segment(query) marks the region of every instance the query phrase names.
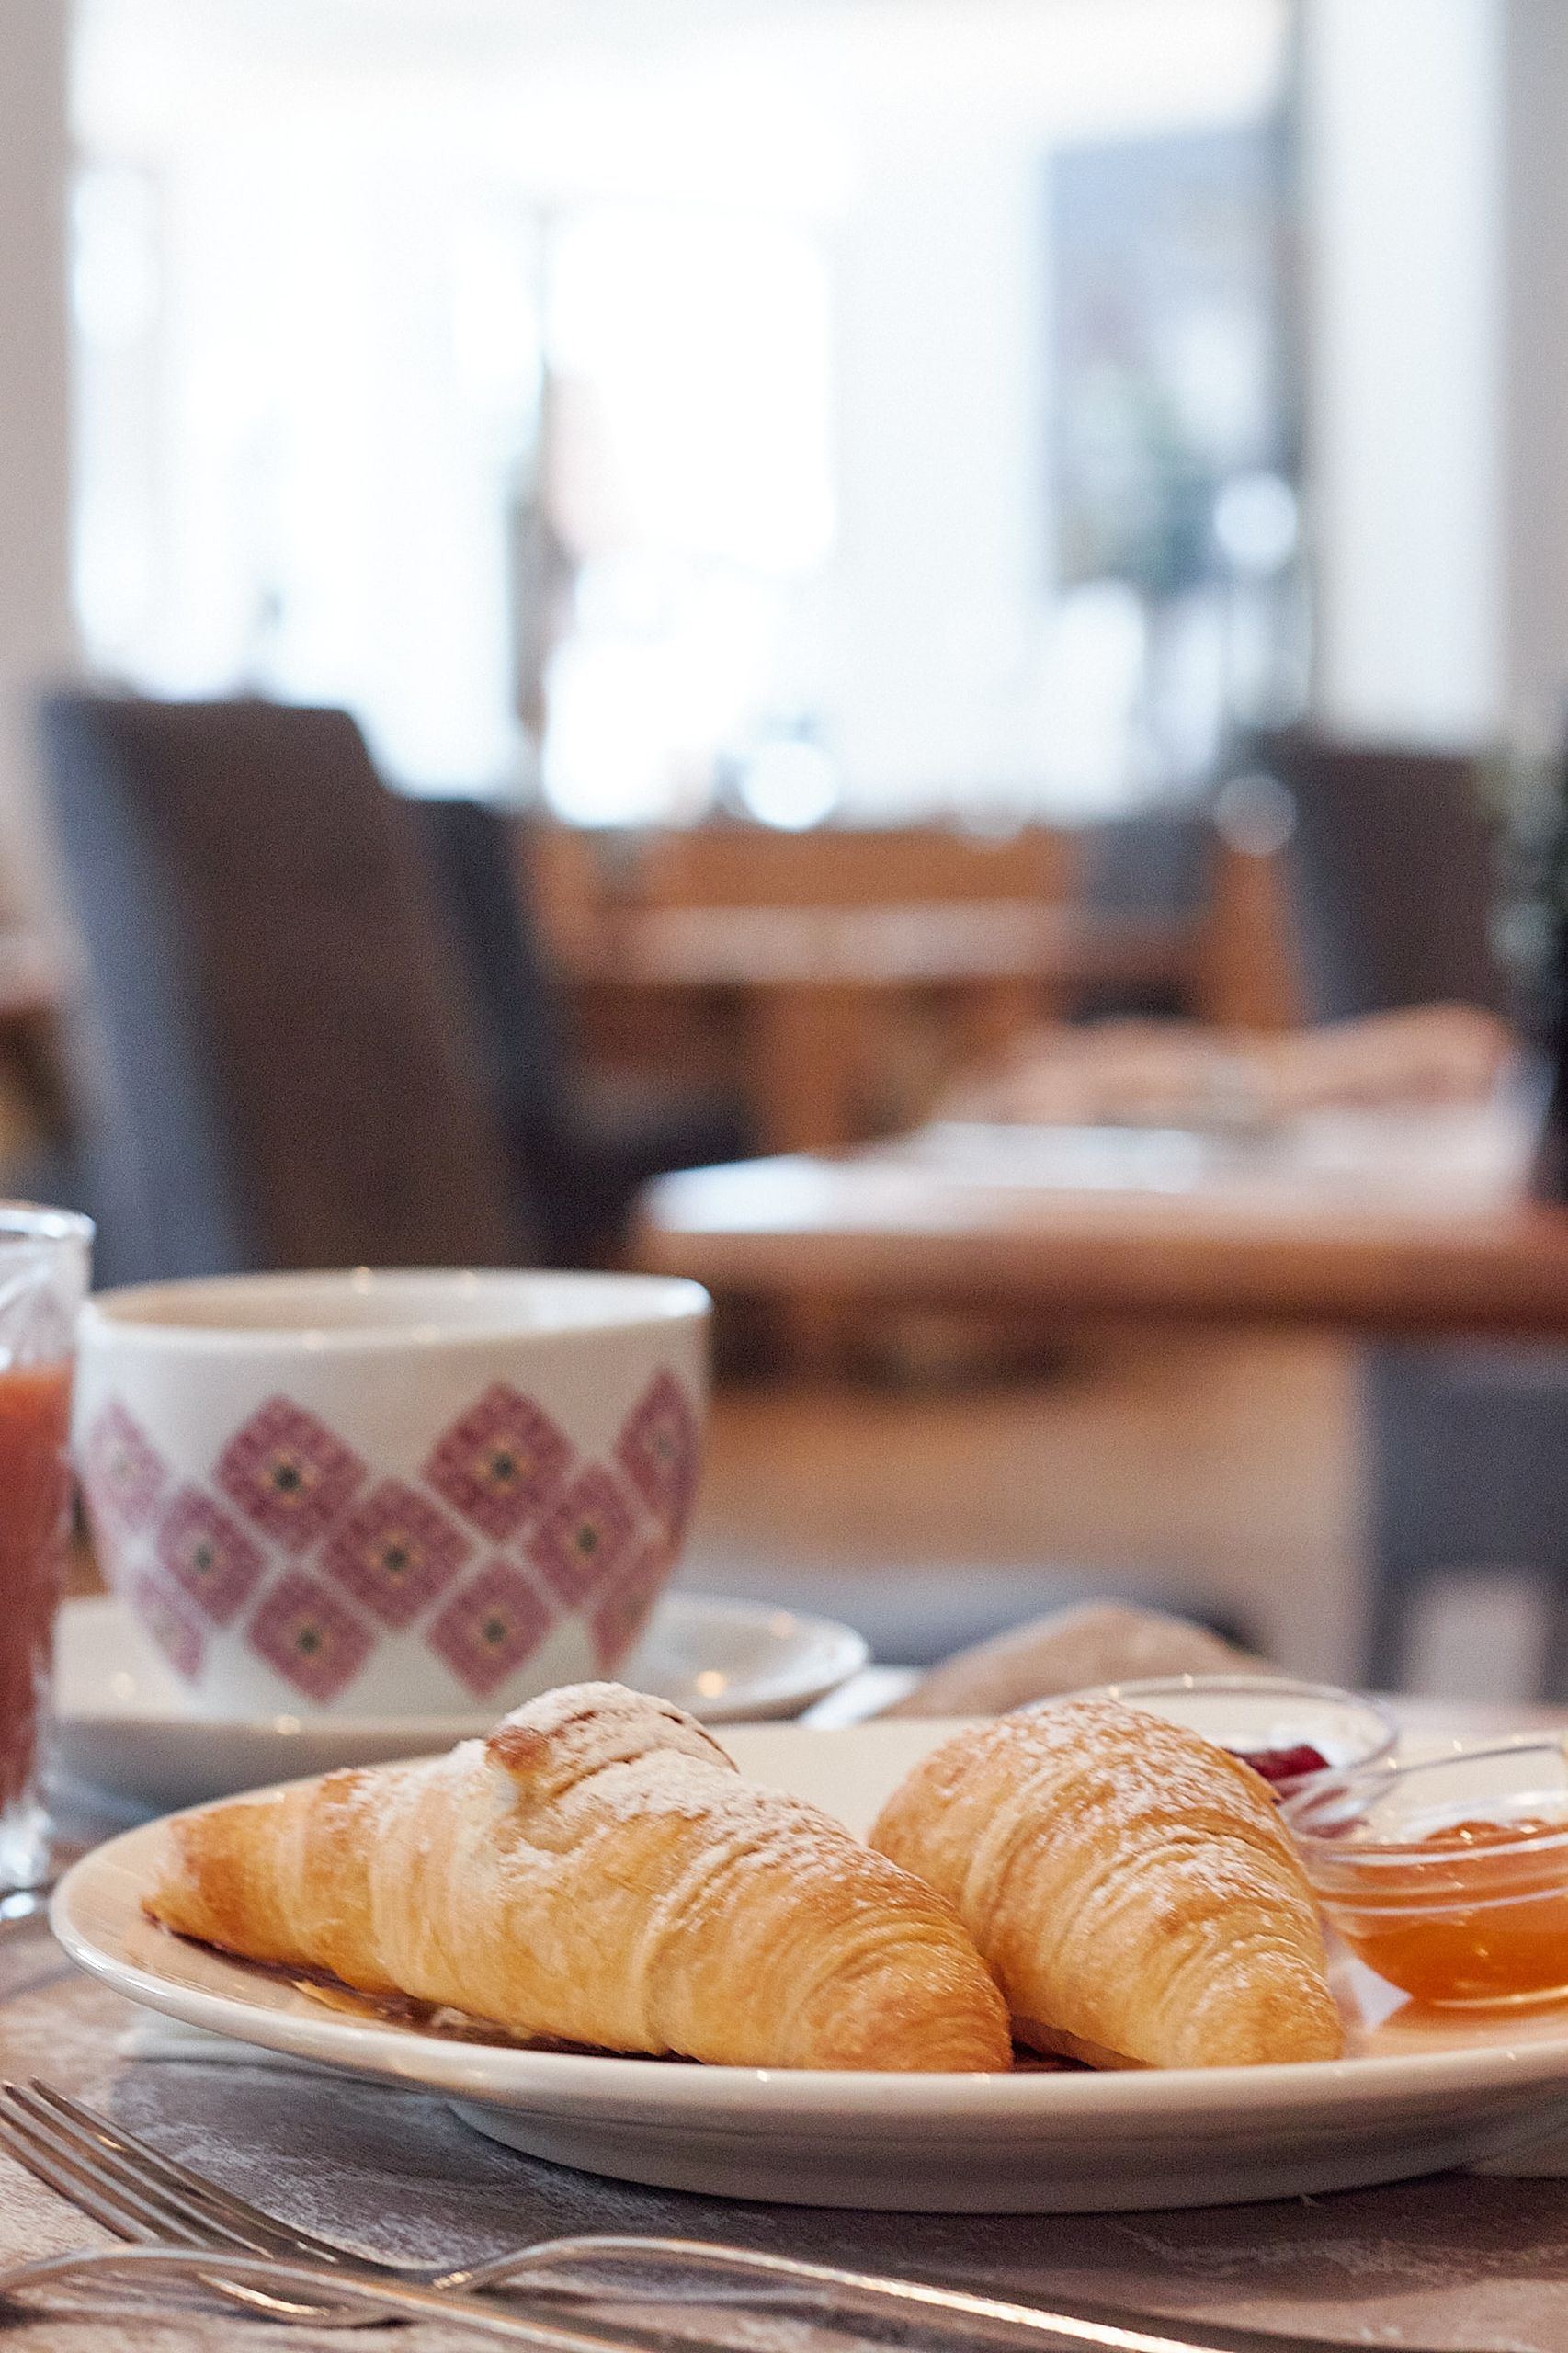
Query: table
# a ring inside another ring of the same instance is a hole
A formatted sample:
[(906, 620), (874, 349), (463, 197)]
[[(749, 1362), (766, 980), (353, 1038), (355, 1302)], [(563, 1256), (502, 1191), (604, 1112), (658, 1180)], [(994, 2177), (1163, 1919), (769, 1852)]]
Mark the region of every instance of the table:
[(642, 1267), (693, 1277), (713, 1288), (782, 1299), (812, 1298), (888, 1304), (1021, 1308), (1043, 1317), (1163, 1324), (1313, 1325), (1365, 1334), (1486, 1334), (1568, 1338), (1568, 1209), (1531, 1202), (1517, 1192), (1449, 1192), (1440, 1184), (1404, 1192), (1274, 1174), (1259, 1181), (1199, 1171), (1183, 1190), (987, 1182), (885, 1146), (842, 1156), (789, 1155), (663, 1177), (643, 1194), (633, 1247)]
[(1074, 994), (1096, 985), (1181, 986), (1190, 979), (1199, 943), (1197, 926), (1122, 919), (1022, 898), (852, 906), (665, 906), (628, 912), (556, 943), (569, 980), (601, 987), (728, 992), (742, 998), (747, 1028), (746, 1076), (761, 1142), (775, 1152), (825, 1150), (847, 1144), (865, 1132), (857, 1101), (872, 1063), (879, 1011), (896, 996), (937, 990), (957, 998), (965, 1057), (985, 1055)]
[[(440, 2100), (346, 2076), (324, 2086), (290, 2068), (130, 2059), (119, 2046), (136, 2014), (74, 1972), (40, 1930), (0, 1947), (0, 2045), (9, 2075), (37, 2074), (111, 2110), (120, 2121), (256, 2200), (315, 2228), (396, 2255), (476, 2257), (536, 2236), (594, 2228), (691, 2234), (826, 2260), (925, 2276), (1067, 2308), (1128, 2306), (1182, 2324), (1203, 2342), (1203, 2325), (1477, 2353), (1560, 2353), (1568, 2247), (1562, 2180), (1458, 2176), (1272, 2204), (1128, 2216), (902, 2216), (749, 2206), (597, 2181), (499, 2149), (466, 2130)], [(223, 2353), (250, 2343), (324, 2352), (342, 2339), (316, 2329), (243, 2329), (232, 2316), (86, 2321), (59, 2314), (15, 2329), (19, 2353)], [(83, 2245), (107, 2235), (0, 2157), (0, 2262)], [(793, 2353), (809, 2340), (799, 2318), (755, 2313), (720, 2342), (755, 2353)], [(645, 2317), (674, 2325), (673, 2344), (713, 2345), (713, 2313), (697, 2306)], [(396, 2334), (404, 2353), (450, 2353), (479, 2341), (423, 2325)], [(812, 2333), (809, 2343), (850, 2353), (846, 2335)], [(608, 2315), (578, 2308), (572, 2320), (591, 2330)]]

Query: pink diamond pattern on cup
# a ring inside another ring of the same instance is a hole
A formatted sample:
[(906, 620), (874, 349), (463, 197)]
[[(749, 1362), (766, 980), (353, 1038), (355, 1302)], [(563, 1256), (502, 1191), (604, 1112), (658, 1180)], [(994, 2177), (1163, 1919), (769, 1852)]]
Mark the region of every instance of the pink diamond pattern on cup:
[(206, 1642), (202, 1626), (180, 1593), (154, 1571), (147, 1570), (136, 1576), (131, 1585), (131, 1597), (142, 1626), (180, 1676), (191, 1683), (199, 1679), (203, 1661)]
[(263, 1554), (241, 1526), (200, 1490), (188, 1486), (176, 1493), (165, 1510), (157, 1531), (157, 1557), (163, 1568), (189, 1594), (209, 1619), (222, 1627), (230, 1623), (258, 1584), (266, 1566)]
[(670, 1568), (670, 1547), (661, 1537), (646, 1541), (632, 1556), (626, 1569), (595, 1605), (589, 1620), (599, 1672), (608, 1675), (618, 1668), (632, 1649), (649, 1618)]
[(495, 1558), (468, 1581), (440, 1611), (426, 1632), (429, 1643), (471, 1692), (483, 1699), (536, 1650), (554, 1621), (547, 1605), (521, 1574), (509, 1563)]
[(323, 1421), (283, 1396), (273, 1397), (230, 1440), (217, 1462), (217, 1483), (249, 1519), (289, 1552), (301, 1552), (320, 1540), (335, 1522), (364, 1478), (365, 1464)]
[(126, 1529), (139, 1529), (153, 1518), (168, 1477), (167, 1467), (134, 1418), (117, 1399), (107, 1404), (87, 1435), (84, 1449), (84, 1481), (91, 1510)]
[(374, 1646), (374, 1635), (326, 1584), (296, 1569), (290, 1569), (268, 1588), (248, 1630), (249, 1645), (291, 1685), (319, 1703), (332, 1700), (350, 1684)]
[(449, 1586), (472, 1554), (472, 1543), (428, 1498), (403, 1482), (392, 1478), (383, 1482), (335, 1529), (320, 1564), (385, 1625), (396, 1631), (406, 1627)]
[(591, 1463), (574, 1481), (526, 1542), (525, 1552), (545, 1577), (552, 1591), (570, 1607), (575, 1607), (591, 1592), (605, 1586), (622, 1567), (635, 1537), (637, 1524), (632, 1506), (621, 1483), (604, 1467)]
[(444, 1499), (487, 1536), (502, 1543), (515, 1535), (552, 1499), (567, 1473), (574, 1455), (570, 1442), (540, 1408), (506, 1384), (494, 1384), (437, 1442), (425, 1467), (425, 1477)]
[(696, 1485), (698, 1462), (698, 1421), (685, 1388), (668, 1370), (659, 1372), (623, 1426), (615, 1449), (617, 1461), (660, 1524), (676, 1538), (685, 1529)]

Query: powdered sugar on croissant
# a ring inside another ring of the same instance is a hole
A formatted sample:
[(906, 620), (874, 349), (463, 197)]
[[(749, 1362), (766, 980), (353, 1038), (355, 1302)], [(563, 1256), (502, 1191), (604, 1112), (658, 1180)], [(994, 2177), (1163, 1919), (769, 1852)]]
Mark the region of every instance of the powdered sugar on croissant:
[(493, 1733), (428, 1763), (347, 1772), (176, 1818), (148, 1912), (167, 1926), (256, 1961), (326, 1969), (355, 1989), (448, 2004), (520, 2033), (740, 2065), (926, 2070), (1005, 2068), (1010, 2056), (1006, 2008), (948, 1902), (808, 1803), (745, 1782), (718, 1743), (680, 1709), (612, 1685), (586, 1684), (550, 1692), (506, 1719)]
[(870, 1842), (953, 1902), (1006, 1995), (1021, 2040), (1101, 2063), (1207, 2066), (1335, 2058), (1343, 2052), (1343, 2029), (1327, 1984), (1322, 1931), (1306, 1878), (1266, 1786), (1251, 1769), (1189, 1730), (1110, 1701), (1079, 1700), (999, 1719), (960, 1733), (922, 1759), (886, 1804)]

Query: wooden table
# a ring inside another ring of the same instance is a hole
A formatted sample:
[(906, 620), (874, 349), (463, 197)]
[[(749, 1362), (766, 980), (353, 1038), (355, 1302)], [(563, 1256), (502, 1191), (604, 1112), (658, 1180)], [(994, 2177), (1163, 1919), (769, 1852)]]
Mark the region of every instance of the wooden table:
[(831, 1150), (851, 1143), (867, 1131), (858, 1105), (873, 1061), (880, 1011), (893, 997), (935, 990), (956, 999), (963, 1057), (984, 1055), (1077, 993), (1096, 985), (1178, 986), (1189, 976), (1197, 951), (1196, 926), (1099, 916), (1070, 905), (1001, 899), (854, 906), (667, 906), (624, 914), (605, 926), (557, 943), (571, 980), (603, 987), (728, 992), (741, 996), (747, 1024), (746, 1077), (761, 1143), (775, 1152)]
[(714, 1288), (790, 1300), (801, 1297), (903, 1304), (1021, 1307), (1049, 1317), (1184, 1324), (1302, 1324), (1363, 1332), (1531, 1335), (1568, 1338), (1568, 1210), (1506, 1197), (1487, 1200), (1434, 1188), (1402, 1194), (1311, 1182), (1196, 1182), (1185, 1192), (992, 1185), (960, 1178), (884, 1150), (837, 1157), (794, 1155), (664, 1177), (644, 1194), (637, 1236), (638, 1262), (647, 1268), (692, 1276)]

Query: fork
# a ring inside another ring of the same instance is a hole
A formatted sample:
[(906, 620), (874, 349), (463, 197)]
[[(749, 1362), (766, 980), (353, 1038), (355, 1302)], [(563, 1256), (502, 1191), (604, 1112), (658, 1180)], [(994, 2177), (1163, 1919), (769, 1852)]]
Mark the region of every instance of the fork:
[[(93, 2109), (35, 2078), (28, 2086), (0, 2084), (0, 2145), (91, 2218), (140, 2245), (131, 2250), (99, 2250), (99, 2263), (148, 2264), (159, 2257), (216, 2285), (210, 2260), (223, 2256), (223, 2283), (262, 2316), (341, 2326), (384, 2319), (402, 2295), (446, 2297), (467, 2308), (483, 2290), (520, 2284), (572, 2264), (668, 2264), (704, 2273), (735, 2302), (748, 2285), (806, 2290), (866, 2312), (1006, 2329), (1096, 2348), (1098, 2353), (1218, 2353), (1221, 2342), (1268, 2343), (1256, 2332), (1221, 2332), (1207, 2344), (1130, 2324), (1122, 2315), (1074, 2316), (889, 2276), (865, 2274), (788, 2257), (685, 2238), (593, 2234), (544, 2240), (479, 2265), (442, 2268), (394, 2264), (357, 2255), (251, 2206)], [(547, 2331), (525, 2341), (587, 2353), (605, 2340)], [(0, 2294), (44, 2277), (48, 2265), (0, 2275)], [(545, 2290), (603, 2296), (603, 2288), (539, 2278)], [(283, 2302), (268, 2290), (267, 2280), (310, 2295), (312, 2302)], [(639, 2282), (640, 2301), (667, 2301), (669, 2296)], [(347, 2310), (339, 2289), (352, 2290)], [(688, 2282), (678, 2293), (692, 2302)]]
[[(214, 2253), (188, 2247), (139, 2245), (78, 2249), (0, 2268), (0, 2319), (28, 2315), (38, 2290), (123, 2278), (137, 2290), (168, 2281), (205, 2289), (246, 2306), (252, 2316), (320, 2327), (427, 2319), (534, 2348), (534, 2353), (638, 2353), (634, 2341), (621, 2336), (612, 2339), (511, 2313), (480, 2298), (440, 2291), (416, 2284), (395, 2285), (349, 2270), (250, 2255), (223, 2254), (222, 2275), (214, 2274)], [(280, 2288), (305, 2295), (310, 2302), (280, 2297)], [(325, 2282), (336, 2302), (320, 2302)], [(1203, 2353), (1203, 2348), (1173, 2348), (1169, 2353)]]

